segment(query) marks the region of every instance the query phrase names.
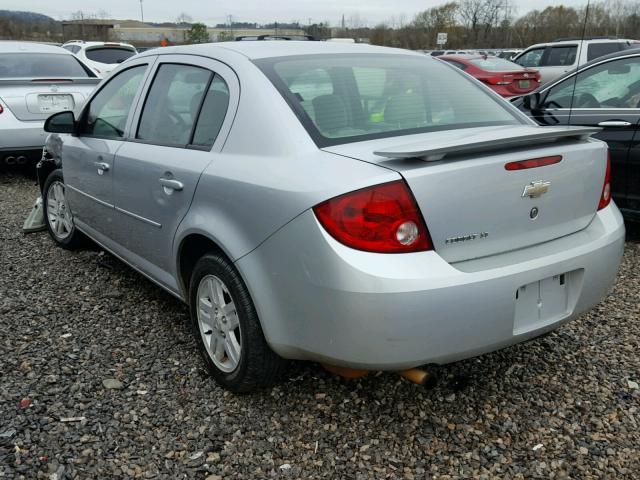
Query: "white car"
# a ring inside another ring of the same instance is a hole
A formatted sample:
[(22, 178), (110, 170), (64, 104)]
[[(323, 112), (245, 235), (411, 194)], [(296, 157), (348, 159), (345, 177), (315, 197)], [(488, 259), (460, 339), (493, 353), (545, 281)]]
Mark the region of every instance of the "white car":
[(51, 114), (61, 111), (79, 111), (84, 102), (100, 81), (96, 74), (79, 59), (60, 47), (30, 42), (0, 41), (0, 163), (10, 166), (36, 162), (41, 158), (42, 148), (45, 142), (44, 122)]
[(583, 40), (577, 39), (563, 39), (552, 42), (532, 45), (514, 57), (512, 61), (524, 67), (534, 68), (541, 73), (541, 83), (547, 83), (558, 78), (568, 72), (596, 58), (627, 49), (640, 47), (640, 41), (624, 39), (588, 38)]
[(114, 69), (127, 59), (137, 54), (137, 50), (132, 45), (124, 43), (108, 42), (87, 42), (79, 40), (72, 40), (62, 45), (62, 47), (70, 51), (93, 69), (99, 76), (104, 78)]

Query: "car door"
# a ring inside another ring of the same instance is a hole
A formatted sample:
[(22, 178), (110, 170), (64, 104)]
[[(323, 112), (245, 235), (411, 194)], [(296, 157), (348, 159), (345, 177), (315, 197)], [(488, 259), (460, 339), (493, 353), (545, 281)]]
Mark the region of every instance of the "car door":
[(144, 95), (146, 100), (140, 103), (127, 141), (118, 152), (115, 162), (114, 177), (114, 191), (117, 216), (115, 237), (119, 245), (126, 249), (125, 255), (129, 261), (161, 283), (171, 288), (177, 288), (170, 273), (174, 270), (172, 255), (173, 240), (179, 224), (189, 209), (200, 175), (210, 162), (214, 161), (229, 128), (232, 115), (228, 115), (229, 105), (237, 105), (239, 90), (237, 77), (226, 65), (212, 60), (193, 56), (163, 55), (154, 68), (151, 81)]
[(628, 183), (626, 199), (622, 206), (623, 212), (628, 218), (633, 218), (640, 222), (640, 122), (639, 120), (634, 137), (628, 156)]
[(97, 93), (92, 96), (79, 117), (77, 134), (65, 136), (62, 160), (69, 201), (75, 220), (81, 229), (107, 236), (112, 232), (111, 228), (114, 218), (114, 205), (112, 185), (112, 170), (115, 153), (123, 143), (127, 124), (131, 119), (132, 105), (141, 87), (150, 61), (149, 57), (144, 61), (135, 62), (102, 85)]
[(583, 70), (542, 92), (542, 110), (533, 117), (542, 124), (565, 124), (602, 127), (602, 131), (594, 136), (608, 143), (612, 162), (612, 187), (613, 197), (621, 207), (625, 208), (630, 185), (638, 167), (629, 163), (629, 154), (634, 141), (640, 119), (640, 55), (630, 55), (601, 62)]

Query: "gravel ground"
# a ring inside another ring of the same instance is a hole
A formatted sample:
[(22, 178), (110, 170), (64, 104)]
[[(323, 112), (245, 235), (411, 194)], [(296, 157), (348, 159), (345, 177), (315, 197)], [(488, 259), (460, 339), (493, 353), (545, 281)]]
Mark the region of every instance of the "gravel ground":
[(207, 377), (185, 324), (187, 307), (97, 248), (73, 253), (56, 248), (45, 232), (24, 236), (20, 227), (38, 191), (32, 179), (0, 173), (0, 469), (0, 478), (210, 478), (356, 478), (637, 478), (640, 467), (639, 405), (640, 244), (630, 238), (616, 288), (602, 303), (587, 315), (542, 339), (439, 369), (442, 383), (429, 392), (388, 373), (348, 382), (330, 375), (314, 364), (294, 364), (286, 381), (271, 390), (248, 396), (226, 394)]

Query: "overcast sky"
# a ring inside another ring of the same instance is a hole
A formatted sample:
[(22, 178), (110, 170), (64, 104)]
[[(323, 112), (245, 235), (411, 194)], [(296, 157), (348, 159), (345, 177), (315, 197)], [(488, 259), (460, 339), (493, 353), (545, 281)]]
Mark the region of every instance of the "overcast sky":
[[(248, 0), (143, 0), (144, 15), (145, 21), (174, 21), (183, 11), (195, 20), (211, 25), (219, 23), (226, 23), (227, 15), (232, 15), (234, 20), (263, 23), (297, 21), (301, 23), (328, 21), (332, 24), (339, 24), (342, 14), (348, 19), (353, 16), (358, 16), (361, 22), (371, 25), (383, 21), (399, 19), (403, 14), (408, 21), (418, 12), (446, 2), (442, 0)], [(58, 20), (67, 19), (79, 9), (92, 15), (104, 10), (111, 18), (140, 20), (140, 0), (0, 0), (0, 9), (19, 10), (29, 10), (48, 15)], [(509, 0), (520, 15), (534, 8), (541, 9), (547, 6), (563, 4), (570, 6), (579, 6), (586, 4), (586, 0)]]

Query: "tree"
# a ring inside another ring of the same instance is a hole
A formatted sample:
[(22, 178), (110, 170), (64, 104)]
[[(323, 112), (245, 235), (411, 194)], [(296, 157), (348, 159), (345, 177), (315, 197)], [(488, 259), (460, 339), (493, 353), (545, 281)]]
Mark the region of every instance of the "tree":
[(183, 12), (177, 17), (176, 21), (176, 25), (187, 25), (192, 23), (193, 19), (192, 17), (184, 12)]
[(206, 25), (202, 23), (194, 23), (189, 31), (188, 30), (187, 41), (190, 43), (206, 43), (210, 41), (210, 40)]

